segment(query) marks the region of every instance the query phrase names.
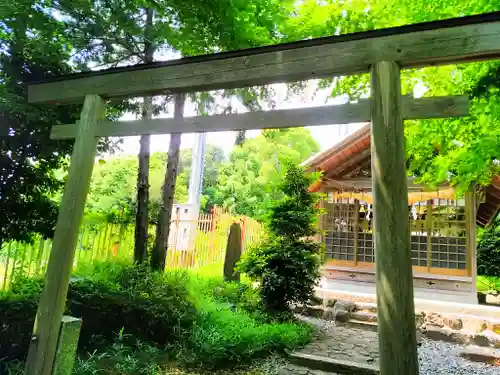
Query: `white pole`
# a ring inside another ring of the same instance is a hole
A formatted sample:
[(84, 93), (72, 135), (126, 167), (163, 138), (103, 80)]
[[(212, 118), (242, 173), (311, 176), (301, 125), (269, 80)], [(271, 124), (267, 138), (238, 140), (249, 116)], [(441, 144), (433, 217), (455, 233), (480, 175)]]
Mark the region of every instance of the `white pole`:
[(191, 172), (189, 184), (188, 197), (188, 204), (190, 204), (198, 206), (198, 212), (200, 203), (202, 190), (203, 180), (203, 174), (205, 157), (206, 139), (206, 133), (197, 133), (195, 136), (195, 140), (192, 153), (192, 159)]

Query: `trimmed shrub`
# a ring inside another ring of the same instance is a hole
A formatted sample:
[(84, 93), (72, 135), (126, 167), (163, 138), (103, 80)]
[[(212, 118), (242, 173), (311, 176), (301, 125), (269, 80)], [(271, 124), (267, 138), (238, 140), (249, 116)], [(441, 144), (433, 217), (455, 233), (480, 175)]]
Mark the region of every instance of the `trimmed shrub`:
[(240, 263), (240, 269), (251, 278), (260, 281), (262, 302), (267, 311), (275, 313), (288, 313), (292, 304), (297, 303), (307, 303), (314, 295), (314, 288), (319, 277), (319, 267), (321, 244), (309, 238), (315, 234), (315, 225), (319, 211), (316, 205), (318, 200), (317, 196), (307, 191), (313, 180), (301, 167), (290, 166), (286, 173), (282, 189), (285, 194), (284, 198), (271, 208), (266, 220), (269, 236), (264, 242), (250, 252)]
[(34, 323), (34, 319), (38, 302), (37, 298), (24, 298), (20, 299), (14, 298), (5, 299), (0, 301), (0, 362), (8, 360), (24, 359), (27, 353), (28, 348)]
[[(152, 273), (143, 268), (138, 267), (109, 265), (97, 267), (94, 276), (73, 278), (69, 288), (66, 313), (79, 318), (83, 321), (79, 345), (80, 350), (87, 351), (109, 343), (119, 335), (125, 334), (133, 340), (140, 339), (147, 342), (164, 346), (172, 342), (180, 342), (186, 339), (197, 317), (196, 309), (189, 300), (186, 285), (186, 275), (178, 272), (164, 274)], [(22, 279), (14, 284), (11, 292), (5, 295), (0, 301), (0, 358), (11, 359), (24, 359), (27, 352), (42, 283), (42, 281)], [(29, 289), (25, 285), (32, 285)]]
[(479, 275), (498, 277), (500, 277), (500, 217), (497, 217), (490, 227), (486, 229), (480, 234), (477, 246), (477, 270)]

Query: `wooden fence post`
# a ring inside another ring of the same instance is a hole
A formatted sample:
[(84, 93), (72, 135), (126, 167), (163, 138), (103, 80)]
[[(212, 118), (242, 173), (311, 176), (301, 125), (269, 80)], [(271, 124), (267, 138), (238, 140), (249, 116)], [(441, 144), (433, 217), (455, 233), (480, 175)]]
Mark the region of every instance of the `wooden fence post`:
[(61, 321), (63, 315), (76, 246), (77, 236), (84, 211), (84, 207), (96, 154), (97, 139), (94, 135), (97, 121), (104, 113), (104, 103), (98, 95), (87, 95), (83, 107), (74, 146), (66, 185), (61, 203), (43, 290), (39, 304), (26, 364), (26, 374), (33, 375), (51, 375), (53, 367)]
[(233, 223), (230, 228), (229, 233), (225, 257), (224, 268), (224, 281), (240, 281), (240, 273), (235, 270), (236, 265), (241, 258), (242, 250), (242, 232), (240, 223)]
[(371, 69), (371, 130), (372, 174), (374, 214), (374, 236), (376, 267), (376, 278), (380, 364), (380, 375), (393, 375), (398, 374), (417, 375), (419, 371), (416, 341), (416, 331), (414, 311), (414, 298), (408, 210), (408, 197), (404, 142), (404, 128), (401, 110), (401, 95), (400, 68), (396, 62), (382, 61), (373, 65)]
[(247, 218), (246, 216), (242, 216), (241, 221), (241, 238), (242, 248), (245, 248), (245, 244), (247, 225)]
[(52, 375), (71, 375), (74, 365), (80, 333), (82, 323), (81, 319), (76, 318), (69, 316), (63, 316), (61, 322), (59, 336), (57, 345), (56, 356)]
[(215, 240), (216, 220), (217, 207), (215, 204), (212, 209), (212, 214), (211, 218), (210, 231), (211, 232), (208, 259), (209, 264), (213, 261), (214, 257)]
[(477, 255), (476, 242), (476, 218), (477, 208), (476, 189), (476, 185), (472, 184), (467, 192), (465, 192), (465, 209), (466, 231), (466, 266), (468, 273), (472, 278), (474, 290), (475, 290), (477, 271), (476, 259)]
[(432, 266), (432, 233), (433, 235), (432, 226), (433, 203), (434, 199), (429, 199), (427, 202), (426, 218), (425, 225), (427, 228), (427, 246), (426, 251), (427, 249), (427, 270), (429, 273)]

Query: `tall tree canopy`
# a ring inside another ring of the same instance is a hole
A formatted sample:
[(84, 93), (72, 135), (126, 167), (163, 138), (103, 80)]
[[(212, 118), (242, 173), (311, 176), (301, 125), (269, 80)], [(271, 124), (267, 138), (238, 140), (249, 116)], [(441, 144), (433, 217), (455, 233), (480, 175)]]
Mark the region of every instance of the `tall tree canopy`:
[(50, 128), (53, 124), (75, 122), (77, 107), (40, 107), (26, 104), (23, 81), (43, 79), (48, 76), (70, 72), (70, 68), (67, 63), (71, 47), (64, 36), (64, 25), (52, 18), (43, 3), (32, 0), (2, 2), (0, 6), (0, 126), (6, 131), (0, 138), (0, 211), (2, 215), (0, 222), (0, 244), (9, 239), (29, 241), (33, 233), (40, 233), (46, 236), (51, 236), (57, 215), (57, 204), (52, 198), (60, 188), (63, 182), (54, 171), (64, 166), (67, 154), (71, 151), (71, 142), (57, 142), (49, 140)]
[[(131, 155), (113, 156), (106, 161), (97, 162), (94, 168), (86, 209), (86, 215), (88, 219), (118, 221), (129, 223), (133, 222), (133, 217), (135, 210), (135, 185), (136, 177), (135, 173), (138, 163), (137, 158)], [(150, 172), (150, 191), (149, 198), (152, 209), (149, 216), (149, 222), (152, 223), (156, 221), (161, 198), (161, 190), (163, 182), (165, 164), (167, 160), (167, 154), (163, 152), (158, 152), (151, 155)], [(218, 173), (224, 159), (224, 154), (221, 148), (213, 145), (207, 145), (206, 154), (206, 161), (203, 178), (202, 204), (208, 201), (217, 181)], [(186, 203), (188, 195), (188, 186), (191, 168), (192, 149), (181, 149), (180, 162), (175, 199), (176, 203)]]
[[(406, 146), (409, 174), (419, 177), (421, 181), (432, 185), (448, 180), (461, 189), (466, 189), (474, 180), (487, 185), (491, 180), (491, 175), (499, 172), (495, 159), (500, 155), (499, 99), (497, 94), (500, 87), (500, 64), (496, 62), (477, 63), (432, 67), (402, 71), (403, 94), (422, 94), (426, 96), (469, 94), (473, 100), (471, 116), (467, 118), (412, 121), (406, 121)], [(492, 0), (470, 1), (446, 1), (430, 2), (423, 0), (383, 0), (375, 2), (364, 0), (356, 0), (348, 2), (304, 0), (298, 7), (295, 15), (282, 24), (282, 31), (286, 39), (293, 40), (339, 34), (448, 18), (500, 10), (500, 3)], [(369, 78), (365, 75), (342, 77), (321, 81), (321, 87), (331, 87), (332, 96), (345, 95), (350, 99), (369, 94)]]
[(258, 218), (265, 213), (268, 205), (272, 202), (282, 198), (283, 194), (280, 189), (284, 170), (288, 164), (298, 164), (319, 150), (319, 146), (306, 128), (292, 128), (291, 129), (269, 130), (263, 130), (261, 135), (247, 140), (243, 145), (234, 147), (229, 160), (221, 169), (216, 197), (216, 202), (226, 208), (234, 212)]

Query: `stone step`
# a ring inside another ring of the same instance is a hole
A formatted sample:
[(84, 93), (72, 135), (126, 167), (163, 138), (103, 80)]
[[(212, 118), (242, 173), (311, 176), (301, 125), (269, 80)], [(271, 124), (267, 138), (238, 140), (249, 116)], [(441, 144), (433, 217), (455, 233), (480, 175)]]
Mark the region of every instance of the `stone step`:
[(341, 374), (364, 375), (372, 375), (379, 374), (377, 367), (373, 365), (354, 362), (327, 357), (297, 352), (291, 354), (290, 361), (293, 364), (304, 368), (323, 371), (332, 374)]
[(377, 330), (377, 322), (360, 320), (354, 319), (349, 319), (346, 324), (350, 327), (355, 328), (357, 328), (371, 331), (376, 332)]
[(354, 311), (351, 315), (351, 319), (357, 320), (358, 321), (373, 322), (377, 322), (377, 314), (372, 312), (360, 311)]
[(320, 370), (311, 369), (309, 368), (288, 363), (287, 365), (282, 368), (278, 370), (278, 375), (341, 375), (337, 373), (328, 372)]
[(486, 363), (495, 366), (500, 366), (500, 350), (491, 348), (480, 347), (476, 346), (468, 346), (459, 353), (460, 356), (469, 360), (479, 362)]

